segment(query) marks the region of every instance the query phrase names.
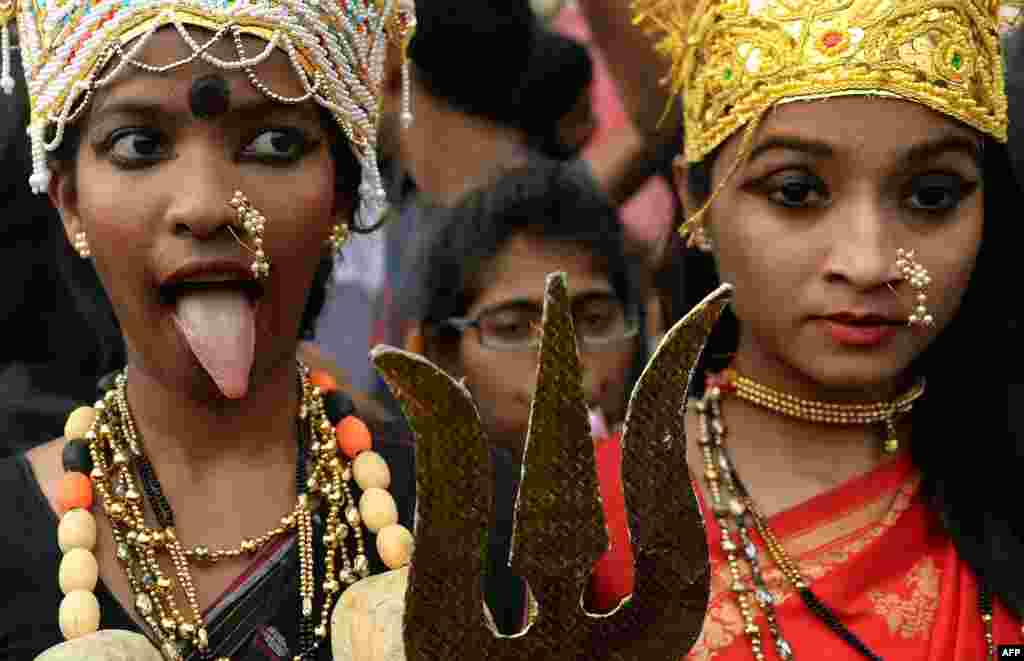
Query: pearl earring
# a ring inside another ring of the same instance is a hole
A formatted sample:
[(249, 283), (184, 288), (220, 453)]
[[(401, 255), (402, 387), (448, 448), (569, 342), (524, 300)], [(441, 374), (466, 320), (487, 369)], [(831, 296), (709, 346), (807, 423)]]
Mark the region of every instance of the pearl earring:
[(87, 237), (85, 232), (77, 232), (74, 237), (73, 244), (74, 248), (82, 259), (87, 259), (91, 257), (91, 251), (88, 244)]
[(255, 278), (260, 279), (269, 275), (271, 265), (263, 249), (263, 237), (266, 220), (264, 216), (252, 206), (244, 194), (240, 191), (236, 191), (229, 204), (238, 213), (238, 220), (236, 226), (240, 226), (250, 237), (255, 249), (249, 251), (254, 253), (255, 259), (251, 267)]
[(909, 282), (910, 286), (914, 293), (915, 302), (913, 311), (908, 318), (909, 325), (915, 325), (923, 327), (929, 327), (934, 325), (934, 318), (928, 311), (926, 306), (927, 300), (927, 291), (931, 281), (929, 273), (922, 265), (915, 261), (915, 252), (898, 249), (896, 265), (903, 279)]

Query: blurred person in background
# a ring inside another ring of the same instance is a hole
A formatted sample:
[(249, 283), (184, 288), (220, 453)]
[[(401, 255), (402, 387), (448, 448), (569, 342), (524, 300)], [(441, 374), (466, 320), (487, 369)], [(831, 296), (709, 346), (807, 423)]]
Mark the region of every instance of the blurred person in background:
[[(403, 292), (403, 306), (417, 322), (409, 334), (405, 347), (424, 356), (464, 383), (473, 396), (490, 442), (514, 464), (521, 461), (531, 411), (546, 275), (565, 271), (584, 372), (584, 389), (594, 429), (598, 466), (611, 536), (612, 550), (597, 563), (590, 599), (598, 609), (608, 608), (631, 591), (632, 574), (626, 528), (619, 471), (621, 427), (631, 389), (647, 357), (643, 340), (644, 314), (637, 285), (638, 265), (626, 257), (622, 228), (615, 209), (606, 196), (569, 164), (532, 158), (525, 167), (507, 172), (492, 185), (467, 197), (456, 207), (430, 221), (431, 237), (420, 245), (415, 261), (415, 286)], [(492, 540), (491, 563), (508, 557), (507, 536), (511, 534), (512, 507), (497, 509), (501, 540)], [(508, 577), (506, 613), (513, 618), (520, 604), (514, 577)]]
[[(541, 27), (525, 0), (464, 3), (458, 0), (429, 0), (418, 5), (418, 25), (409, 48), (409, 103), (404, 103), (402, 67), (393, 63), (385, 78), (381, 134), (388, 160), (384, 169), (392, 184), (388, 195), (393, 207), (382, 244), (378, 238), (361, 242), (363, 251), (374, 254), (339, 265), (339, 278), (369, 293), (357, 298), (358, 307), (330, 301), (321, 321), (320, 338), (330, 354), (343, 344), (352, 352), (338, 361), (347, 369), (365, 365), (365, 351), (332, 331), (373, 305), (375, 323), (370, 342), (401, 343), (410, 322), (394, 304), (394, 293), (409, 287), (409, 255), (405, 252), (425, 225), (419, 221), (424, 209), (449, 206), (509, 169), (523, 165), (532, 153), (567, 158), (617, 207), (634, 194), (653, 173), (666, 168), (678, 142), (678, 133), (658, 124), (660, 114), (637, 112), (637, 118), (645, 124), (580, 153), (595, 129), (589, 91), (594, 78), (591, 57), (578, 42)], [(647, 93), (651, 86), (641, 79), (661, 61), (646, 46), (641, 34), (629, 25), (627, 4), (605, 4), (594, 11), (616, 14), (603, 19), (618, 28), (624, 19), (632, 35), (600, 43), (608, 55), (614, 57), (623, 99)], [(416, 118), (408, 128), (402, 128), (401, 116), (406, 109)], [(360, 269), (358, 263), (378, 264), (383, 261), (384, 269)], [(661, 92), (653, 103), (664, 109), (668, 95)], [(374, 389), (385, 401), (391, 397), (379, 382)], [(628, 108), (647, 108), (648, 101), (629, 101)], [(466, 53), (489, 53), (487, 58), (466, 57)], [(367, 371), (361, 378), (376, 382), (374, 373)]]

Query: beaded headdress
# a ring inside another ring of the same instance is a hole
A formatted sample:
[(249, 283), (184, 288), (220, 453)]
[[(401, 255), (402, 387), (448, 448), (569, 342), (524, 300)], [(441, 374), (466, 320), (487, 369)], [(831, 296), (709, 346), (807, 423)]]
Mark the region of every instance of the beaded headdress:
[[(361, 223), (373, 225), (383, 210), (385, 197), (377, 164), (377, 136), (380, 113), (380, 94), (388, 45), (397, 44), (403, 53), (415, 27), (414, 0), (0, 0), (0, 28), (2, 59), (0, 82), (8, 95), (12, 90), (9, 24), (16, 23), (29, 96), (33, 170), (30, 183), (35, 193), (45, 193), (50, 178), (44, 153), (60, 146), (66, 126), (82, 114), (95, 91), (111, 82), (126, 65), (164, 72), (198, 58), (223, 70), (244, 69), (257, 90), (283, 103), (299, 103), (311, 99), (331, 112), (363, 167), (360, 208)], [(286, 52), (306, 92), (295, 98), (280, 96), (261, 82), (253, 67), (268, 58), (276, 47)], [(164, 26), (172, 26), (194, 53), (183, 60), (156, 67), (140, 62), (139, 54), (151, 36)], [(233, 39), (238, 59), (222, 60), (207, 51), (220, 39)], [(245, 53), (240, 36), (256, 36), (268, 44), (259, 53)], [(213, 33), (194, 34), (197, 27)], [(406, 62), (402, 73), (409, 75)]]
[(1007, 138), (1007, 110), (999, 30), (1019, 20), (1020, 2), (1001, 3), (997, 0), (634, 0), (634, 22), (659, 35), (657, 49), (673, 63), (667, 81), (683, 97), (685, 156), (689, 162), (700, 162), (742, 127), (748, 128), (743, 142), (748, 147), (754, 129), (767, 110), (782, 102), (850, 95), (888, 96), (921, 103), (1004, 142)]

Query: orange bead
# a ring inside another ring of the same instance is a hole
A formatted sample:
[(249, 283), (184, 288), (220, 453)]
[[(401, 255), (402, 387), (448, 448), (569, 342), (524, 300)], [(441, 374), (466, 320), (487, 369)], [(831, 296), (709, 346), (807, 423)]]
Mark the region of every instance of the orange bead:
[(310, 380), (313, 385), (320, 388), (323, 393), (338, 391), (338, 385), (336, 381), (328, 372), (321, 370), (313, 370), (310, 376)]
[(343, 453), (351, 459), (356, 457), (359, 453), (372, 447), (372, 438), (369, 430), (363, 421), (356, 417), (351, 415), (344, 418), (336, 427), (336, 435), (338, 444)]
[(91, 481), (86, 475), (76, 472), (66, 472), (61, 480), (59, 491), (59, 503), (62, 508), (63, 512), (78, 508), (89, 510), (93, 503), (93, 487)]

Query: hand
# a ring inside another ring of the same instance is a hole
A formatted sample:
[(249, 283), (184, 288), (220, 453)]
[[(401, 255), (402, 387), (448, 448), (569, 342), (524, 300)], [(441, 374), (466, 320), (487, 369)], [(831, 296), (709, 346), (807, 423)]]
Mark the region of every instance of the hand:
[(102, 630), (62, 643), (46, 650), (36, 657), (34, 661), (163, 661), (162, 655), (145, 636), (138, 633), (122, 630)]
[[(417, 506), (416, 541), (409, 586), (401, 590), (401, 582), (372, 585), (349, 599), (349, 626), (340, 626), (336, 635), (350, 638), (351, 656), (352, 661), (481, 659), (485, 660), (574, 661), (581, 659), (676, 661), (690, 649), (702, 627), (709, 593), (708, 551), (700, 510), (687, 473), (683, 413), (689, 377), (711, 328), (725, 306), (731, 286), (720, 287), (668, 333), (634, 389), (625, 423), (622, 474), (636, 568), (635, 592), (608, 615), (584, 613), (580, 601), (594, 564), (607, 545), (573, 326), (564, 275), (549, 275), (537, 381), (518, 501), (511, 568), (528, 582), (535, 599), (527, 632), (513, 637), (499, 636), (487, 618), (480, 581), (491, 512), (490, 453), (475, 406), (466, 388), (420, 356), (385, 347), (373, 350), (375, 364), (403, 406), (416, 435)], [(404, 655), (396, 657), (400, 602), (394, 594), (405, 591), (403, 618)]]

